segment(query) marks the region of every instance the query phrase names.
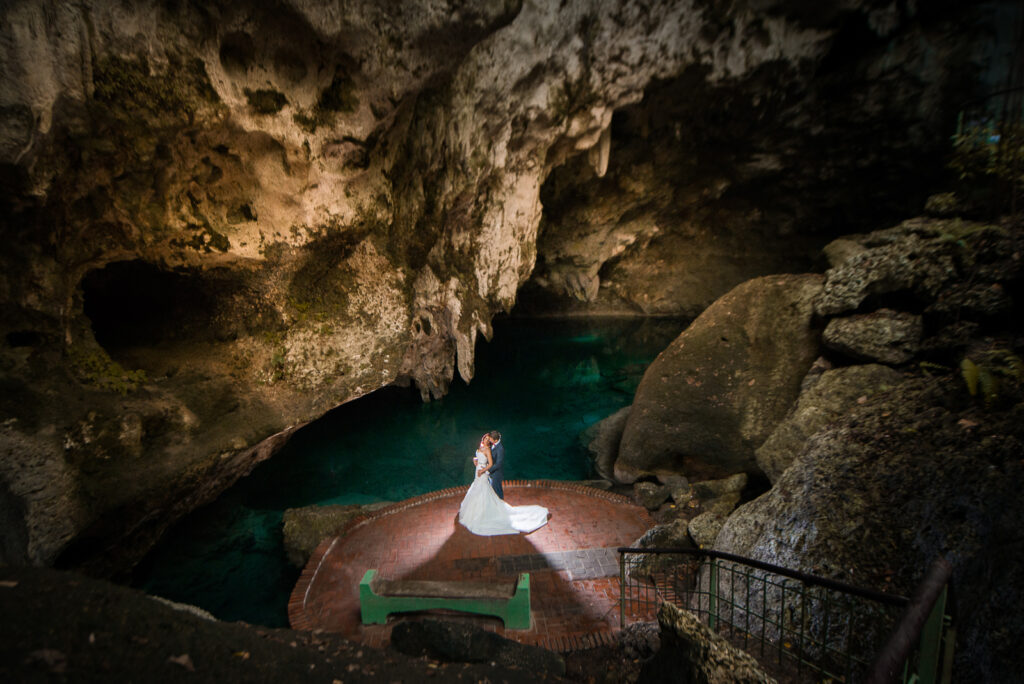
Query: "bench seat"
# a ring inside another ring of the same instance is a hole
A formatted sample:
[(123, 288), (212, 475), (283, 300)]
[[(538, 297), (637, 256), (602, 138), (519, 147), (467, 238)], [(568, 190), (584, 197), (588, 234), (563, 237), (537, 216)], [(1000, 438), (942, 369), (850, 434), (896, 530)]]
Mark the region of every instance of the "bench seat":
[(443, 609), (501, 617), (507, 629), (530, 629), (530, 586), (528, 573), (521, 573), (517, 579), (490, 581), (387, 580), (379, 577), (375, 568), (366, 571), (360, 583), (360, 598), (362, 624), (385, 624), (389, 614), (403, 612)]

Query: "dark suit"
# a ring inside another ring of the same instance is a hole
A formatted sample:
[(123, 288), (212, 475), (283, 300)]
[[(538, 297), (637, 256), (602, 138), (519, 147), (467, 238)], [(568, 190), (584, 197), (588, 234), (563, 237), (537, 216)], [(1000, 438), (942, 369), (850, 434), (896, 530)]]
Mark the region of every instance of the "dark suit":
[(492, 487), (499, 498), (503, 499), (503, 490), (502, 483), (503, 479), (504, 451), (503, 444), (500, 442), (491, 446), (491, 454), (493, 463), (489, 471), (490, 480)]

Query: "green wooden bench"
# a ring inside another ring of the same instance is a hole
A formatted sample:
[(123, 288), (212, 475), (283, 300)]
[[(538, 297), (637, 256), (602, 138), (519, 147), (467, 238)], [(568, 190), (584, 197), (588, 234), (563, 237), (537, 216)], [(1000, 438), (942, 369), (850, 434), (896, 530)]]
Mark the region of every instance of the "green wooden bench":
[(378, 577), (376, 569), (369, 569), (359, 584), (362, 624), (385, 624), (389, 614), (403, 612), (443, 609), (500, 617), (507, 629), (529, 629), (531, 620), (529, 573), (523, 573), (516, 579), (485, 581), (388, 580)]

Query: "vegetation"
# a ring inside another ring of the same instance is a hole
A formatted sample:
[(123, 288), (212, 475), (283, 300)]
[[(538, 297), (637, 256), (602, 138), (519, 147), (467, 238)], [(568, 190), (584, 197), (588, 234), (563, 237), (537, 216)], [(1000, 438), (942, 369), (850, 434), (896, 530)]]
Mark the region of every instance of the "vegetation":
[(68, 351), (68, 356), (71, 366), (81, 381), (98, 389), (117, 392), (122, 395), (137, 389), (140, 384), (146, 382), (147, 378), (146, 373), (142, 370), (126, 370), (116, 362), (111, 359), (102, 348), (85, 349), (78, 347), (71, 347)]
[(1000, 397), (1006, 382), (1020, 384), (1024, 377), (1024, 362), (1015, 354), (1007, 348), (995, 347), (963, 357), (961, 363), (961, 371), (970, 396), (981, 396), (986, 407), (993, 407)]

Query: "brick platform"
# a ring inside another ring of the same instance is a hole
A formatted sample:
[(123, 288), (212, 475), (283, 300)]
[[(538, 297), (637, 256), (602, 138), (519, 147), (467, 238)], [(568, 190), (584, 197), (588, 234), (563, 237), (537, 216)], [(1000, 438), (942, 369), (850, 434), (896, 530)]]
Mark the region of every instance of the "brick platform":
[(393, 623), (406, 617), (393, 616), (386, 625), (361, 625), (357, 585), (367, 569), (375, 568), (388, 579), (483, 579), (512, 576), (525, 571), (531, 574), (533, 624), (529, 630), (505, 630), (500, 619), (447, 613), (444, 618), (472, 622), (510, 638), (563, 651), (607, 640), (619, 627), (617, 547), (631, 544), (654, 524), (647, 511), (621, 496), (573, 483), (553, 481), (511, 481), (505, 483), (506, 501), (513, 505), (538, 504), (547, 507), (551, 515), (547, 525), (527, 535), (475, 536), (457, 522), (458, 507), (469, 486), (452, 488), (406, 500), (352, 521), (341, 536), (324, 541), (313, 553), (293, 591), (289, 603), (289, 620), (294, 629), (323, 629), (372, 646), (386, 646)]

